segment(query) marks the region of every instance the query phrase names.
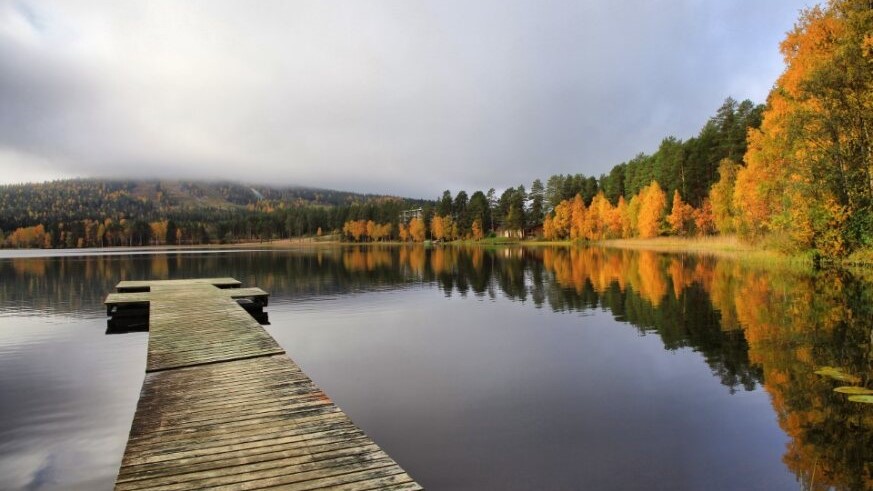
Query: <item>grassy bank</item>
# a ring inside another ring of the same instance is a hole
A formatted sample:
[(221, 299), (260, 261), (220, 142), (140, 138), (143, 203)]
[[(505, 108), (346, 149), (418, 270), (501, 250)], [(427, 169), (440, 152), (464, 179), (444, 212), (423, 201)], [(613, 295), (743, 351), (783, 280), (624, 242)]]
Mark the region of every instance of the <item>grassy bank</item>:
[(762, 252), (762, 250), (740, 241), (734, 236), (677, 237), (672, 235), (671, 237), (659, 237), (647, 239), (636, 238), (603, 240), (597, 244), (610, 247), (644, 249), (666, 251), (711, 252), (738, 253)]
[[(759, 245), (752, 245), (741, 241), (735, 236), (676, 237), (675, 236), (646, 239), (635, 238), (627, 239), (613, 239), (587, 243), (566, 240), (558, 241), (503, 239), (486, 239), (479, 241), (456, 241), (452, 244), (488, 246), (517, 245), (528, 247), (555, 246), (571, 247), (584, 245), (612, 248), (655, 251), (660, 252), (695, 254), (742, 260), (743, 262), (764, 265), (779, 265), (807, 269), (814, 267), (812, 255), (807, 253), (789, 254)], [(858, 268), (868, 268), (873, 266), (873, 250), (865, 250), (857, 252), (845, 259), (835, 262), (841, 266), (852, 266)]]
[(738, 258), (766, 262), (794, 262), (812, 265), (812, 261), (809, 255), (791, 255), (742, 242), (735, 236), (707, 236), (703, 237), (661, 237), (646, 239), (617, 239), (600, 241), (595, 244), (607, 247), (630, 249), (642, 249), (663, 252), (676, 252), (700, 254), (722, 257)]
[(341, 237), (337, 234), (327, 235), (317, 237), (301, 237), (286, 239), (280, 239), (222, 244), (211, 244), (206, 247), (229, 248), (292, 248), (316, 245), (334, 245), (341, 244)]
[[(661, 237), (649, 239), (622, 239), (599, 241), (596, 245), (618, 248), (653, 250), (663, 252), (674, 252), (691, 253), (742, 259), (748, 261), (767, 263), (788, 263), (813, 267), (813, 255), (809, 253), (788, 254), (777, 250), (742, 242), (735, 236), (709, 236), (707, 237)], [(822, 261), (823, 264), (835, 264), (839, 266), (869, 268), (873, 265), (873, 249), (862, 249), (845, 258), (832, 261)]]
[[(780, 264), (806, 268), (813, 267), (812, 254), (788, 254), (762, 246), (749, 244), (741, 241), (735, 236), (676, 237), (672, 236), (647, 239), (638, 238), (605, 240), (586, 244), (602, 247), (704, 255), (734, 259), (763, 264)], [(315, 238), (291, 239), (223, 245), (218, 247), (277, 248), (278, 249), (326, 245), (344, 245), (385, 246), (410, 244), (406, 242), (392, 241), (372, 243), (356, 243), (341, 241), (339, 236), (326, 236)], [(531, 247), (555, 246), (566, 247), (574, 247), (584, 244), (576, 241), (553, 241), (492, 237), (479, 240), (459, 240), (441, 243), (445, 245), (488, 247), (516, 246)], [(854, 253), (848, 257), (835, 263), (841, 266), (870, 269), (873, 265), (873, 250), (865, 249)]]

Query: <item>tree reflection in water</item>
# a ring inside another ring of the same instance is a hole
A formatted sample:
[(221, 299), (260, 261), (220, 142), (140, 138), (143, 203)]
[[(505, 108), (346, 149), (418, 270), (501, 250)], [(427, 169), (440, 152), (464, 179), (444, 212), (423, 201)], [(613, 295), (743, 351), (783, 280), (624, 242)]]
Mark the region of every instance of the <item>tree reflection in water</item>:
[(690, 348), (702, 353), (714, 375), (732, 392), (762, 385), (769, 394), (781, 428), (791, 437), (783, 461), (806, 489), (873, 489), (873, 410), (870, 405), (849, 402), (844, 395), (832, 392), (837, 383), (813, 372), (823, 366), (839, 367), (862, 378), (861, 384), (871, 388), (873, 368), (873, 286), (845, 271), (805, 272), (776, 267), (765, 268), (725, 259), (594, 248), (482, 248), (438, 247), (430, 249), (419, 247), (343, 247), (288, 251), (222, 252), (79, 256), (0, 259), (0, 304), (6, 312), (47, 312), (78, 316), (102, 316), (102, 298), (122, 279), (230, 276), (271, 291), (273, 303), (316, 296), (366, 290), (436, 286), (447, 296), (504, 297), (561, 312), (603, 309), (642, 332), (659, 336), (666, 350)]

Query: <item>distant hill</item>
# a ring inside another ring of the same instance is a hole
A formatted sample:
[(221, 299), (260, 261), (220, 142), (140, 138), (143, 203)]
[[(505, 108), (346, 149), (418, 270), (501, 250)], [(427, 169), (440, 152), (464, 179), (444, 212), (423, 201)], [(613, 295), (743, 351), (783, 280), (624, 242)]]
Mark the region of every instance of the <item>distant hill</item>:
[(324, 207), (360, 205), (394, 200), (420, 202), (395, 197), (302, 187), (275, 187), (228, 182), (201, 182), (195, 181), (72, 179), (40, 183), (0, 185), (0, 229), (8, 231), (21, 227), (58, 222), (67, 222), (87, 219), (122, 218), (137, 218), (147, 221), (176, 216), (209, 215), (217, 211), (231, 212), (257, 209), (259, 205), (273, 207), (315, 206)]
[(340, 230), (347, 220), (369, 220), (396, 225), (402, 210), (424, 205), (427, 201), (388, 196), (301, 187), (278, 187), (227, 182), (160, 180), (128, 180), (73, 179), (39, 183), (0, 186), (0, 247), (93, 247), (113, 245), (177, 244), (281, 238), (311, 235)]

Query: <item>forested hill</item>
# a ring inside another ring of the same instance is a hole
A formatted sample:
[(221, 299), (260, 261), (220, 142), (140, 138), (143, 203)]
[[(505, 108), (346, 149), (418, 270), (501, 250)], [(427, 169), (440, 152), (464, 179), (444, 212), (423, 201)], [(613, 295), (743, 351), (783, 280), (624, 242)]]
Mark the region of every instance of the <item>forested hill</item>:
[[(421, 200), (300, 187), (275, 187), (225, 182), (103, 180), (99, 179), (73, 179), (41, 183), (0, 186), (0, 244), (6, 238), (7, 245), (15, 247), (84, 247), (106, 245), (141, 245), (159, 243), (200, 243), (209, 241), (283, 237), (309, 234), (341, 228), (346, 220), (364, 216), (379, 219), (393, 217), (402, 209), (423, 204)], [(20, 236), (13, 239), (11, 232), (21, 230)]]
[(7, 230), (44, 223), (95, 218), (132, 218), (155, 219), (177, 214), (191, 215), (202, 214), (208, 216), (215, 212), (251, 209), (261, 204), (335, 206), (358, 204), (387, 199), (387, 197), (329, 190), (297, 187), (275, 188), (224, 182), (217, 183), (174, 181), (131, 181), (84, 179), (75, 179), (42, 183), (0, 186), (0, 228)]

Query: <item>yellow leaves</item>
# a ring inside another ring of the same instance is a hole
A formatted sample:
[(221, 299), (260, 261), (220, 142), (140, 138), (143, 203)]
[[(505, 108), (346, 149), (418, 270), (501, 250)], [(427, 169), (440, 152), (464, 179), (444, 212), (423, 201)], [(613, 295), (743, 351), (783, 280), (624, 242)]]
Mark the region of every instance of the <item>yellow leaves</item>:
[(153, 239), (159, 243), (163, 243), (166, 237), (169, 222), (166, 220), (162, 221), (158, 221), (150, 223), (149, 226), (150, 227)]
[(412, 240), (418, 242), (424, 242), (426, 233), (424, 222), (419, 218), (413, 218), (409, 223), (409, 234)]
[(671, 214), (666, 218), (670, 226), (670, 231), (674, 234), (682, 236), (690, 234), (694, 220), (694, 208), (682, 200), (677, 189), (674, 194)]
[(431, 220), (431, 235), (434, 240), (441, 240), (446, 236), (445, 227), (443, 221), (443, 217), (436, 215)]
[[(543, 224), (544, 237), (549, 240), (559, 240), (569, 238), (573, 240), (596, 240), (634, 237), (649, 238), (659, 236), (665, 227), (666, 195), (657, 182), (653, 182), (644, 188), (628, 202), (623, 197), (619, 198), (616, 207), (612, 205), (602, 192), (595, 195), (587, 208), (580, 194), (573, 199), (560, 202), (549, 216), (545, 217)], [(710, 234), (716, 232), (712, 208), (710, 201), (705, 199), (700, 209), (696, 209), (681, 200), (677, 192), (673, 200), (679, 199), (674, 204), (670, 232), (681, 235), (688, 235), (695, 231), (700, 234)]]
[(833, 0), (823, 6), (805, 10), (780, 46), (787, 66), (770, 93), (760, 130), (750, 132), (748, 150), (745, 157), (747, 167), (739, 172), (733, 201), (739, 213), (739, 231), (745, 238), (756, 239), (770, 232), (790, 239), (790, 248), (814, 249), (828, 256), (844, 255), (862, 242), (840, 211), (831, 207), (831, 200), (845, 207), (845, 213), (867, 213), (866, 208), (873, 198), (873, 188), (869, 183), (871, 135), (868, 128), (873, 108), (873, 79), (870, 61), (873, 48), (873, 20), (868, 2), (849, 0)]
[(716, 230), (714, 217), (711, 202), (709, 198), (705, 198), (699, 209), (693, 209), (693, 217), (696, 230), (699, 235), (709, 235), (714, 234)]
[(586, 237), (588, 231), (586, 220), (585, 222), (586, 208), (581, 195), (577, 194), (575, 198), (570, 203), (570, 213), (571, 217), (570, 222), (570, 238), (576, 240), (580, 240)]
[(552, 219), (551, 215), (547, 215), (544, 219), (543, 224), (543, 230), (544, 238), (548, 240), (554, 240), (558, 239), (557, 232), (555, 228), (553, 219)]
[(781, 211), (781, 203), (780, 199), (782, 186), (775, 175), (776, 166), (763, 155), (765, 145), (757, 143), (764, 137), (762, 132), (751, 133), (749, 149), (747, 153), (747, 166), (738, 171), (732, 202), (733, 207), (737, 212), (737, 229), (741, 236), (752, 240), (760, 238), (768, 231), (771, 217)]
[(379, 224), (371, 220), (367, 221), (363, 220), (346, 221), (343, 227), (343, 233), (354, 240), (359, 241), (365, 236), (374, 241), (379, 241), (390, 236), (391, 232), (391, 223)]
[(740, 169), (740, 165), (728, 159), (723, 159), (719, 165), (719, 179), (712, 187), (710, 191), (709, 197), (714, 225), (718, 232), (725, 234), (736, 232), (736, 217), (737, 213), (733, 203), (734, 192), (737, 175)]
[(431, 221), (431, 233), (434, 240), (452, 240), (458, 237), (458, 230), (457, 225), (454, 221), (451, 216), (434, 216)]
[(867, 34), (864, 38), (862, 42), (862, 56), (865, 58), (873, 58), (873, 34)]
[(555, 238), (559, 239), (568, 237), (572, 216), (570, 204), (570, 201), (563, 201), (555, 207), (553, 221), (553, 226), (556, 234)]
[(639, 195), (640, 199), (639, 217), (637, 224), (638, 233), (641, 238), (651, 238), (659, 235), (663, 219), (664, 210), (666, 205), (666, 196), (657, 181), (653, 181), (650, 185), (642, 189)]
[(615, 209), (615, 213), (620, 221), (620, 237), (624, 238), (631, 237), (636, 227), (631, 218), (631, 212), (630, 207), (622, 195), (622, 198), (621, 196)]
[(830, 59), (834, 50), (835, 40), (844, 32), (844, 24), (837, 17), (833, 9), (826, 10), (818, 6), (802, 11), (799, 21), (781, 44), (780, 49), (783, 54), (787, 68), (777, 82), (777, 86), (782, 88), (792, 97), (797, 97), (803, 89), (802, 85), (811, 72)]
[(41, 224), (35, 226), (18, 228), (9, 235), (6, 240), (10, 247), (18, 248), (39, 247), (51, 248), (51, 235), (47, 234), (43, 225)]
[(818, 245), (827, 256), (842, 256), (848, 253), (848, 247), (841, 232), (845, 223), (849, 218), (849, 211), (846, 206), (841, 205), (832, 198), (825, 200), (824, 207), (825, 213), (828, 221), (826, 229), (823, 232)]
[(617, 219), (614, 212), (614, 208), (602, 192), (598, 192), (592, 200), (587, 216), (589, 238), (592, 240), (600, 240), (606, 238), (619, 236), (621, 225), (620, 217)]
[(367, 224), (365, 220), (354, 220), (345, 222), (343, 228), (343, 233), (351, 238), (356, 241), (360, 241), (361, 237), (365, 235), (367, 230)]

